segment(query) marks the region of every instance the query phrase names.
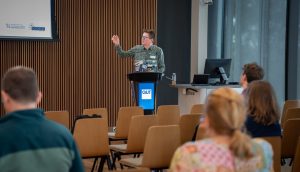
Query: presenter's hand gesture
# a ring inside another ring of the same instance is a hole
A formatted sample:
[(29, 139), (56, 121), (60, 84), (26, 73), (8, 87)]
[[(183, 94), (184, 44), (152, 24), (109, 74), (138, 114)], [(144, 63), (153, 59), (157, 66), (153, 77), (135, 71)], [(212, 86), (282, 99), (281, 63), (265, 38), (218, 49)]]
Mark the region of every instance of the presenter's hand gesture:
[(117, 35), (113, 35), (111, 39), (114, 45), (117, 46), (120, 44), (120, 40), (118, 36)]

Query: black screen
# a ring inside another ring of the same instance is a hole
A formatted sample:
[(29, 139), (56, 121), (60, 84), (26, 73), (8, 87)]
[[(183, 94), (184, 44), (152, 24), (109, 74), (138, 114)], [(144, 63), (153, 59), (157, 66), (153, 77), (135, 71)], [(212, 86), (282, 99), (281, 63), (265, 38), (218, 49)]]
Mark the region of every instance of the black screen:
[(223, 69), (224, 69), (227, 76), (229, 77), (230, 72), (231, 60), (232, 59), (206, 59), (205, 65), (204, 74), (210, 74), (210, 77), (218, 77), (220, 74), (218, 69), (219, 67), (223, 67)]

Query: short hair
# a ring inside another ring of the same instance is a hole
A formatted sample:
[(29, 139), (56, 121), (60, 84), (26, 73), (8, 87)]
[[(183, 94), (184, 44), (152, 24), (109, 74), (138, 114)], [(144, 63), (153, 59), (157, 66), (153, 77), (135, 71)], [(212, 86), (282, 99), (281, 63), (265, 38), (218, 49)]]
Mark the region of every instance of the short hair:
[(154, 30), (143, 30), (143, 33), (148, 33), (149, 35), (150, 40), (151, 39), (155, 39), (155, 34)]
[(39, 89), (36, 75), (34, 71), (30, 68), (22, 66), (15, 66), (17, 67), (10, 68), (4, 75), (2, 81), (1, 89), (6, 93), (13, 99), (18, 102), (23, 103), (34, 102), (36, 99), (38, 95)]
[(260, 80), (256, 81), (251, 82), (249, 85), (246, 92), (246, 95), (248, 107), (247, 111), (249, 115), (253, 117), (255, 122), (256, 122), (263, 125), (269, 125), (273, 124), (277, 121), (279, 120), (279, 109), (274, 91), (270, 83), (266, 81)]
[(243, 74), (245, 74), (247, 79), (248, 84), (249, 83), (255, 80), (259, 80), (263, 79), (264, 75), (264, 71), (263, 68), (256, 63), (248, 63), (250, 64), (245, 64), (243, 67)]

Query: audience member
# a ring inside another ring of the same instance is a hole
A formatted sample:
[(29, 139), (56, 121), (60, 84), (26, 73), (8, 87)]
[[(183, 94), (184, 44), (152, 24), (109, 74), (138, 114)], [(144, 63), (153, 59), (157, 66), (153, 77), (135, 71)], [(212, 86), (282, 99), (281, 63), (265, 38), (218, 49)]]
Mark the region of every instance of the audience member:
[(51, 171), (55, 172), (80, 171), (84, 171), (81, 159), (72, 136), (68, 129), (61, 125), (55, 123), (46, 119), (42, 109), (37, 108), (37, 105), (40, 101), (42, 96), (39, 90), (38, 84), (35, 72), (29, 68), (19, 66), (10, 69), (7, 71), (2, 80), (1, 95), (4, 108), (7, 113), (5, 116), (0, 119), (0, 167), (1, 171), (9, 172), (24, 171)]
[(248, 86), (248, 84), (252, 82), (252, 81), (259, 80), (263, 79), (264, 75), (264, 71), (262, 67), (261, 67), (256, 63), (248, 63), (250, 64), (246, 64), (243, 66), (243, 70), (240, 79), (240, 84), (243, 88), (244, 89), (242, 93), (242, 95), (245, 95), (245, 91)]
[(203, 123), (206, 129), (207, 138), (199, 141), (187, 143), (177, 149), (173, 157), (170, 168), (171, 171), (186, 171), (219, 172), (221, 171), (232, 172), (236, 171), (241, 172), (254, 172), (270, 171), (273, 169), (272, 164), (272, 159), (273, 153), (270, 144), (261, 139), (252, 139), (241, 131), (245, 121), (246, 115), (245, 103), (243, 101), (243, 97), (232, 89), (228, 88), (219, 88), (211, 93), (208, 97), (206, 107), (206, 117)]
[(248, 117), (247, 115), (246, 126), (247, 130), (252, 137), (260, 137), (277, 136), (281, 136), (281, 128), (279, 122), (279, 110), (275, 94), (272, 87), (270, 83), (260, 80), (262, 81), (254, 81), (250, 83), (246, 91), (246, 95), (247, 105), (248, 106), (247, 111)]

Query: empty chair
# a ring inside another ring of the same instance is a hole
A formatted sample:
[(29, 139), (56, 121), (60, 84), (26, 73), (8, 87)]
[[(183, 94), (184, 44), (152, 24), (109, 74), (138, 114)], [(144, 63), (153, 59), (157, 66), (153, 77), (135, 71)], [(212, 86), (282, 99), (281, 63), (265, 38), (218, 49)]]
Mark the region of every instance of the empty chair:
[(299, 172), (300, 170), (300, 136), (298, 139), (297, 146), (295, 154), (294, 162), (292, 168), (292, 172)]
[(206, 137), (206, 130), (203, 126), (199, 125), (197, 129), (196, 137), (195, 139), (196, 141), (199, 140), (207, 138)]
[(92, 170), (93, 172), (97, 159), (101, 158), (100, 166), (99, 167), (99, 171), (102, 171), (105, 161), (107, 160), (109, 170), (110, 169), (112, 169), (109, 153), (108, 134), (107, 136), (108, 129), (108, 125), (105, 119), (103, 118), (94, 118), (90, 117), (92, 118), (81, 118), (76, 120), (74, 126), (73, 135), (76, 142), (82, 158), (95, 158)]
[(289, 108), (288, 110), (287, 108), (284, 119), (281, 124), (282, 128), (284, 127), (284, 124), (287, 120), (296, 118), (300, 118), (300, 108)]
[(300, 107), (300, 100), (286, 100), (284, 104), (282, 113), (281, 118), (281, 125), (285, 122), (283, 121), (287, 121), (283, 118), (285, 118), (285, 116), (287, 109), (291, 108), (295, 108)]
[(187, 115), (183, 115), (180, 117), (180, 121), (179, 124), (180, 128), (181, 144), (184, 144), (185, 142), (192, 141), (193, 136), (195, 132), (196, 127), (199, 123), (201, 114), (185, 114)]
[(84, 115), (95, 115), (93, 114), (99, 115), (103, 118), (107, 120), (108, 122), (108, 113), (107, 108), (91, 108), (87, 109), (84, 109), (83, 112)]
[(133, 167), (146, 167), (152, 169), (165, 169), (169, 167), (171, 159), (175, 151), (180, 144), (180, 130), (178, 125), (166, 125), (164, 126), (154, 126), (150, 127), (147, 134), (143, 157), (135, 158), (130, 158), (122, 159), (121, 158), (120, 163), (126, 166)]
[(300, 135), (300, 119), (290, 119), (285, 122), (282, 135), (282, 141), (281, 154), (281, 158), (285, 159), (286, 158), (294, 158), (294, 156), (296, 149), (298, 138)]
[(112, 153), (113, 157), (113, 163), (115, 163), (117, 156), (120, 160), (121, 156), (121, 155), (128, 154), (136, 154), (143, 153), (148, 128), (156, 124), (155, 116), (154, 115), (150, 115), (144, 116), (139, 115), (137, 116), (133, 116), (131, 120), (129, 131), (127, 144), (118, 144), (110, 145), (110, 149)]
[(157, 114), (156, 113), (157, 123), (159, 125), (177, 125), (179, 124), (180, 114), (180, 109), (178, 105), (162, 105), (158, 107)]
[(69, 112), (67, 111), (46, 111), (45, 114), (46, 118), (47, 118), (56, 122), (63, 125), (67, 128), (70, 129), (70, 121)]
[(273, 151), (273, 163), (274, 171), (276, 172), (280, 172), (281, 170), (281, 160), (280, 162), (281, 158), (281, 137), (278, 136), (274, 137), (260, 137), (270, 143), (272, 147)]
[(203, 114), (205, 110), (205, 104), (194, 104), (191, 109), (190, 113), (193, 114)]
[(110, 141), (123, 140), (127, 140), (129, 128), (132, 116), (140, 115), (144, 115), (144, 112), (142, 108), (135, 106), (131, 106), (133, 107), (121, 107), (118, 112), (118, 116), (116, 124), (116, 128), (115, 132), (110, 132), (108, 133), (109, 139)]

